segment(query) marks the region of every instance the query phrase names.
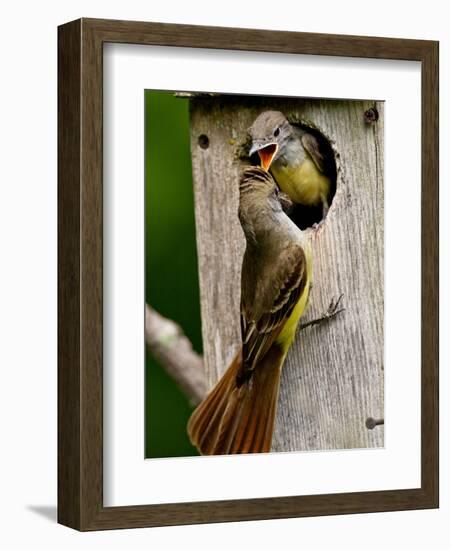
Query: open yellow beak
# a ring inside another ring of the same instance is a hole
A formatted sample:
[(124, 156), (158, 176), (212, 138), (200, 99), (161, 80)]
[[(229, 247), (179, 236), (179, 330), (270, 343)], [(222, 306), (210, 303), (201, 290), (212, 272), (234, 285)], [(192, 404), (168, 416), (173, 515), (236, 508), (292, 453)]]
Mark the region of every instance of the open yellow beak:
[(258, 150), (258, 154), (260, 158), (262, 168), (267, 172), (269, 171), (272, 161), (277, 151), (278, 147), (277, 143), (272, 143)]

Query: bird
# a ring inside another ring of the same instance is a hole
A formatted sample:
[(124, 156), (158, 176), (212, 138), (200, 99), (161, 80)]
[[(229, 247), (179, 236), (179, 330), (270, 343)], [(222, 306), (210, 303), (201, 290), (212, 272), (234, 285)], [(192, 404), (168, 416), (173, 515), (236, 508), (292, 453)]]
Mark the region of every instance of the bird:
[(281, 370), (289, 349), (294, 341), (298, 323), (307, 305), (312, 274), (312, 255), (310, 242), (306, 234), (293, 223), (283, 210), (280, 200), (280, 192), (271, 174), (259, 166), (245, 168), (240, 180), (239, 193), (239, 218), (246, 240), (246, 246), (242, 261), (240, 322), (242, 343), (238, 351), (220, 380), (193, 412), (188, 422), (187, 431), (192, 443), (202, 455), (270, 452), (280, 384)]
[(325, 218), (329, 208), (331, 185), (331, 179), (327, 162), (327, 152), (314, 134), (301, 127), (291, 124), (282, 112), (269, 110), (261, 113), (254, 121), (249, 131), (252, 142), (249, 153), (250, 157), (257, 152), (263, 169), (270, 170), (281, 190), (287, 194), (293, 203), (308, 206), (322, 206), (322, 218)]

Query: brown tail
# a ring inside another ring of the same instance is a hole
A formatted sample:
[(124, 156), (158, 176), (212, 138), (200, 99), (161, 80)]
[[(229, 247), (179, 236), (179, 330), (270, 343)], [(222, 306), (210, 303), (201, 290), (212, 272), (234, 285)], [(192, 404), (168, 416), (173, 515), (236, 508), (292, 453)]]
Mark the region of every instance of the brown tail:
[(188, 422), (188, 433), (192, 443), (202, 455), (270, 452), (273, 430), (278, 398), (280, 378), (284, 355), (278, 345), (274, 344), (256, 367), (251, 378), (240, 387), (236, 386), (236, 377), (241, 364), (241, 350), (236, 356), (220, 380), (204, 400), (194, 411)]

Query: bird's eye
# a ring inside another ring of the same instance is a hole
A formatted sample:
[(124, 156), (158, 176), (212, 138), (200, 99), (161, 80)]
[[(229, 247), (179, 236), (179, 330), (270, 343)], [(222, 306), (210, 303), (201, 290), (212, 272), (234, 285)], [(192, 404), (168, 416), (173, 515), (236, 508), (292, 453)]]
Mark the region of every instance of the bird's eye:
[(280, 129), (278, 126), (275, 130), (273, 135), (276, 137), (280, 134)]

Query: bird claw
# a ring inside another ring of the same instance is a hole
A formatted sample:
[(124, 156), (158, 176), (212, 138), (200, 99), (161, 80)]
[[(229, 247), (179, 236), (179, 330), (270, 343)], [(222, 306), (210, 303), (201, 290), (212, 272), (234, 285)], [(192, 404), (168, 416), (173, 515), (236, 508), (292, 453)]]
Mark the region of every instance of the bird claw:
[(341, 293), (337, 300), (332, 299), (328, 308), (326, 312), (325, 317), (328, 319), (333, 317), (337, 315), (341, 312), (345, 310), (345, 308), (338, 309), (340, 303), (344, 295), (345, 294)]
[(315, 319), (299, 325), (298, 330), (300, 331), (305, 329), (305, 328), (313, 326), (323, 322), (324, 321), (328, 321), (336, 316), (341, 312), (345, 311), (345, 308), (338, 309), (344, 294), (341, 294), (336, 301), (332, 300), (327, 310), (323, 316), (319, 318)]

